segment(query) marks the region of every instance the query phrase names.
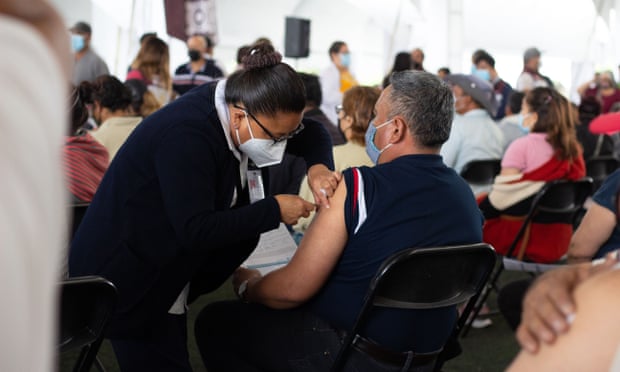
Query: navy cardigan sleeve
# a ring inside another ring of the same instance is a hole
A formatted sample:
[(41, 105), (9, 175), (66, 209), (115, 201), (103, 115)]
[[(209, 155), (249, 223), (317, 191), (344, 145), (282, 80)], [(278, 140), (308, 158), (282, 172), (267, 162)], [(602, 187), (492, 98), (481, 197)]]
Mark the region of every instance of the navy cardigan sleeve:
[(214, 146), (205, 146), (210, 140), (205, 132), (198, 130), (195, 126), (179, 124), (176, 130), (168, 132), (163, 139), (154, 159), (166, 212), (181, 246), (190, 249), (202, 249), (227, 245), (257, 236), (261, 233), (277, 227), (280, 218), (279, 207), (273, 196), (256, 203), (234, 209), (215, 208), (219, 198), (223, 198), (222, 192), (232, 192), (232, 190), (218, 190), (218, 177), (223, 176), (216, 171), (223, 154), (217, 151)]
[(330, 170), (334, 170), (334, 166), (332, 144), (331, 138), (329, 134), (322, 124), (312, 119), (304, 118), (303, 120), (304, 128), (299, 134), (287, 142), (287, 152), (305, 159), (307, 169), (316, 164), (325, 164)]

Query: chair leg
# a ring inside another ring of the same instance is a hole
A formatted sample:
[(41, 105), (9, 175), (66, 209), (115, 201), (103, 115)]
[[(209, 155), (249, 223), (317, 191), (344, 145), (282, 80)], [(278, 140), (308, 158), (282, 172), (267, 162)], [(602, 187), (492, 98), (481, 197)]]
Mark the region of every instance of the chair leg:
[(468, 333), (471, 328), (473, 322), (478, 315), (480, 311), (487, 299), (491, 291), (494, 289), (497, 291), (497, 281), (499, 277), (503, 270), (503, 263), (495, 271), (492, 275), (488, 282), (485, 286), (480, 296), (476, 302), (470, 317), (466, 322), (463, 328), (462, 335), (463, 338), (467, 336)]
[(106, 371), (101, 361), (97, 355), (95, 358), (95, 363), (94, 363), (96, 367), (99, 372), (106, 372)]
[(85, 346), (82, 350), (74, 368), (73, 372), (89, 372), (92, 366), (95, 362), (99, 348), (103, 341), (103, 337), (101, 337), (89, 345)]
[(476, 302), (469, 316), (466, 320), (463, 328), (461, 337), (465, 338), (468, 334), (473, 322), (476, 318), (481, 310), (487, 298), (493, 287), (489, 284), (484, 287), (484, 288), (480, 296)]

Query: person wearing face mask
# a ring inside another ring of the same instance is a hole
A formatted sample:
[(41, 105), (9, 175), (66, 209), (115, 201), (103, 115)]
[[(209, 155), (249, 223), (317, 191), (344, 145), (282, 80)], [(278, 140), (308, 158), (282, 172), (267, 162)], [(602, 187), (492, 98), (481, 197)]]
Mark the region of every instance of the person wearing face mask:
[[(575, 127), (578, 119), (576, 111), (567, 99), (553, 89), (540, 87), (526, 93), (521, 110), (523, 126), (530, 129), (528, 134), (513, 141), (506, 151), (502, 159), (500, 174), (496, 178), (489, 196), (481, 197), (480, 207), (486, 218), (484, 229), (484, 241), (492, 245), (498, 253), (505, 254), (523, 221), (517, 217), (526, 215), (537, 192), (548, 182), (560, 179), (575, 180), (585, 176), (585, 165), (582, 148), (577, 140)], [(559, 260), (567, 251), (572, 233), (572, 222), (548, 224), (534, 220), (530, 227), (529, 237), (515, 255), (534, 262), (547, 263)]]
[(601, 105), (601, 113), (609, 113), (616, 102), (620, 102), (620, 90), (617, 86), (611, 71), (605, 71), (600, 73), (598, 79), (596, 80), (589, 81), (579, 86), (577, 90), (583, 100), (585, 97), (594, 97)]
[(186, 308), (196, 297), (218, 288), (253, 251), (261, 233), (277, 228), (280, 223), (292, 224), (315, 208), (315, 204), (307, 202), (295, 195), (270, 195), (269, 191), (258, 186), (260, 176), (268, 186), (266, 167), (280, 163), (285, 151), (304, 157), (308, 170), (309, 182), (316, 198), (315, 203), (328, 206), (341, 176), (333, 172), (330, 138), (320, 123), (302, 119), (302, 111), (305, 105), (303, 84), (291, 67), (281, 62), (281, 55), (265, 44), (254, 45), (244, 60), (245, 69), (236, 72), (225, 80), (204, 84), (147, 117), (131, 134), (119, 150), (104, 177), (72, 242), (69, 260), (69, 276), (98, 275), (106, 277), (116, 285), (119, 295), (118, 303), (107, 332), (122, 371), (191, 371), (187, 349)]
[(224, 74), (222, 70), (208, 54), (208, 46), (206, 37), (202, 35), (194, 35), (187, 39), (188, 54), (190, 61), (178, 67), (175, 72), (173, 79), (173, 88), (179, 95), (183, 95), (192, 88), (217, 79), (223, 78)]
[(83, 81), (87, 81), (91, 82), (101, 75), (109, 75), (109, 70), (107, 65), (102, 58), (93, 51), (90, 45), (92, 30), (90, 25), (85, 22), (77, 22), (74, 26), (70, 28), (71, 36), (71, 46), (74, 53), (74, 63), (72, 77), (72, 81), (73, 85), (77, 86)]
[(130, 112), (130, 107), (132, 103), (132, 97), (131, 92), (122, 82), (112, 75), (105, 75), (97, 78), (93, 83), (83, 82), (79, 87), (81, 97), (85, 97), (86, 102), (92, 106), (92, 116), (99, 128), (89, 133), (108, 150), (109, 156), (109, 160), (111, 163), (119, 149), (133, 130), (141, 123), (143, 117), (137, 116)]
[[(255, 270), (239, 268), (233, 276), (234, 290), (242, 300), (213, 303), (205, 307), (196, 320), (195, 335), (206, 368), (210, 371), (296, 370), (313, 371), (329, 371), (338, 352), (343, 335), (351, 329), (362, 303), (371, 279), (387, 257), (406, 248), (481, 242), (482, 218), (469, 187), (454, 171), (444, 165), (438, 151), (449, 136), (453, 113), (453, 98), (449, 87), (433, 74), (415, 71), (402, 71), (391, 75), (391, 84), (383, 91), (374, 106), (374, 118), (367, 128), (366, 147), (369, 156), (377, 165), (373, 167), (362, 166), (346, 169), (329, 208), (320, 208), (291, 260), (286, 266), (262, 276)], [(382, 351), (372, 356), (354, 347), (345, 370), (374, 371), (431, 371), (435, 363), (435, 351), (443, 345), (453, 329), (457, 314), (455, 306), (434, 310), (411, 310), (375, 309), (378, 313), (368, 325), (368, 335), (376, 344), (362, 337), (356, 343)]]
[(354, 86), (358, 85), (358, 82), (350, 71), (351, 61), (351, 55), (348, 47), (346, 43), (342, 41), (335, 41), (330, 47), (328, 52), (331, 62), (327, 68), (320, 73), (320, 80), (323, 100), (320, 108), (328, 117), (332, 123), (337, 123), (338, 119), (335, 108), (342, 103), (342, 96), (345, 91)]
[(498, 104), (496, 113), (493, 118), (495, 120), (501, 120), (505, 115), (505, 109), (510, 95), (512, 91), (512, 87), (506, 82), (499, 77), (495, 67), (495, 60), (487, 51), (481, 51), (475, 55), (474, 63), (475, 67), (474, 75), (476, 75), (482, 79), (491, 83), (495, 93), (495, 98)]

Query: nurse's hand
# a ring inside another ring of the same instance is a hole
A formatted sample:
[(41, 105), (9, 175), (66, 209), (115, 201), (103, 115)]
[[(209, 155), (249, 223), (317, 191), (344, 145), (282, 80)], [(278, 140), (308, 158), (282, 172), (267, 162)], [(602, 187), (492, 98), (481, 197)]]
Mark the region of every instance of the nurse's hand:
[(288, 195), (282, 194), (274, 196), (280, 207), (281, 219), (282, 222), (289, 225), (293, 225), (297, 224), (298, 219), (302, 217), (308, 217), (310, 213), (315, 209), (315, 205), (296, 195)]
[(329, 209), (329, 199), (334, 193), (342, 177), (340, 173), (331, 171), (323, 164), (315, 164), (309, 169), (307, 173), (309, 186), (312, 191), (316, 205), (324, 206)]

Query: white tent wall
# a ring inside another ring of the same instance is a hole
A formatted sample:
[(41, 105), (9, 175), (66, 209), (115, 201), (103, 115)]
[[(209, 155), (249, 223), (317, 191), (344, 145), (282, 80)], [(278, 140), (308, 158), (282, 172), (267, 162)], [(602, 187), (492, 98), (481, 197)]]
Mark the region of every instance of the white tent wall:
[[(449, 66), (453, 72), (469, 72), (471, 64), (470, 56), (475, 49), (484, 48), (494, 56), (499, 75), (514, 86), (522, 67), (522, 53), (527, 47), (535, 46), (543, 51), (541, 71), (559, 84), (565, 93), (573, 96), (577, 85), (591, 78), (595, 70), (610, 69), (617, 75), (620, 49), (620, 14), (614, 10), (620, 8), (620, 0), (372, 0), (271, 0), (267, 2), (244, 0), (215, 0), (219, 43), (215, 49), (215, 57), (223, 62), (229, 72), (234, 70), (237, 48), (262, 36), (270, 38), (279, 50), (284, 50), (284, 20), (287, 15), (311, 20), (310, 57), (285, 61), (302, 71), (318, 73), (330, 62), (326, 51), (334, 40), (347, 41), (352, 53), (352, 69), (362, 84), (378, 84), (389, 69), (396, 53), (420, 46), (426, 53), (425, 68), (433, 73), (441, 66)], [(138, 38), (143, 32), (154, 31), (171, 46), (171, 70), (187, 60), (184, 42), (166, 36), (163, 0), (53, 0), (69, 26), (79, 19), (91, 22), (93, 29), (93, 46), (108, 64), (113, 74), (122, 79), (138, 48)]]

